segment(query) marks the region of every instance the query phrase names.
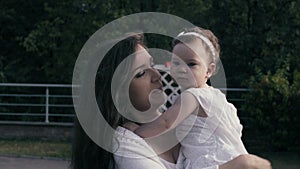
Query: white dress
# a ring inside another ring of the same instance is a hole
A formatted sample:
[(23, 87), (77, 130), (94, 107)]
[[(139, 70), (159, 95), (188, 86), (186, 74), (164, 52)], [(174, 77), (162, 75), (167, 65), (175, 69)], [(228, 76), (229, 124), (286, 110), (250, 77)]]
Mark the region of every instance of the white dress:
[(188, 168), (217, 169), (219, 165), (224, 163), (242, 154), (248, 154), (241, 139), (242, 133), (242, 126), (237, 115), (237, 110), (232, 104), (227, 102), (225, 95), (219, 90), (212, 87), (206, 88), (192, 88), (185, 91), (190, 93), (195, 97), (206, 113), (208, 117), (200, 117), (192, 114), (187, 118), (177, 127), (176, 132), (177, 136), (180, 137), (185, 136), (181, 142), (182, 150), (183, 154), (187, 160), (186, 161), (184, 168)]

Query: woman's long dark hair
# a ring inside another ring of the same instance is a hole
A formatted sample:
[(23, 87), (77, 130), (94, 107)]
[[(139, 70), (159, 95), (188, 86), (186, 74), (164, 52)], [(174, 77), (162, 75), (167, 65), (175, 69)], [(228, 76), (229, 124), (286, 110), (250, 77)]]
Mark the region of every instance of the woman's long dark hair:
[[(112, 48), (109, 51), (103, 59), (98, 69), (96, 77), (95, 88), (96, 97), (99, 108), (103, 116), (111, 127), (115, 129), (119, 126), (123, 125), (126, 119), (123, 118), (118, 112), (114, 104), (111, 93), (111, 84), (114, 73), (120, 63), (126, 58), (130, 55), (134, 53), (138, 44), (144, 46), (143, 41), (143, 34), (133, 34), (128, 37), (124, 39), (119, 42)], [(75, 119), (74, 126), (74, 135), (72, 149), (72, 158), (70, 168), (73, 169), (115, 169), (115, 164), (112, 153), (108, 152), (100, 147), (90, 139), (90, 137), (85, 133), (77, 119)]]

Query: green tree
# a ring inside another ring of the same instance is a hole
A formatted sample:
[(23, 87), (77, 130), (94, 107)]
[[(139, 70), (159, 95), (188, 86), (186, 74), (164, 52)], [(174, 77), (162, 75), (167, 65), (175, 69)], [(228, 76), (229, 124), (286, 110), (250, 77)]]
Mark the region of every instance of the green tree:
[(44, 17), (45, 15), (41, 9), (42, 4), (43, 6), (43, 1), (31, 1), (33, 0), (25, 1), (19, 1), (14, 0), (10, 1), (0, 1), (0, 50), (0, 75), (0, 82), (25, 82), (29, 76), (32, 68), (31, 64), (27, 64), (26, 61), (31, 56), (26, 51), (20, 44), (20, 37), (26, 36), (33, 27), (33, 23), (38, 22), (38, 20)]
[(255, 21), (260, 24), (262, 28), (255, 27), (255, 29), (260, 30), (262, 39), (256, 42), (259, 46), (256, 55), (252, 55), (251, 70), (251, 77), (246, 80), (244, 85), (255, 90), (245, 95), (246, 101), (244, 107), (244, 111), (251, 112), (254, 126), (258, 127), (257, 134), (263, 136), (263, 141), (269, 150), (292, 150), (300, 146), (298, 142), (299, 138), (297, 133), (300, 131), (299, 103), (300, 98), (299, 73), (300, 71), (299, 66), (300, 62), (299, 53), (299, 33), (300, 29), (299, 18), (300, 1), (265, 1), (259, 3), (255, 1), (256, 9), (255, 15), (261, 16), (260, 19), (256, 18)]
[(265, 74), (257, 67), (257, 74), (252, 76), (248, 81), (249, 85), (253, 90), (253, 91), (244, 96), (246, 100), (246, 104), (242, 107), (246, 111), (251, 112), (252, 120), (252, 124), (255, 126), (257, 137), (261, 137), (260, 142), (266, 150), (281, 151), (294, 150), (300, 147), (298, 140), (300, 139), (298, 134), (300, 130), (300, 117), (299, 112), (300, 108), (299, 104), (300, 96), (300, 74), (299, 70), (295, 70), (290, 74), (290, 65), (291, 63), (290, 58), (287, 58), (285, 63), (281, 64), (279, 68), (273, 73), (269, 71)]

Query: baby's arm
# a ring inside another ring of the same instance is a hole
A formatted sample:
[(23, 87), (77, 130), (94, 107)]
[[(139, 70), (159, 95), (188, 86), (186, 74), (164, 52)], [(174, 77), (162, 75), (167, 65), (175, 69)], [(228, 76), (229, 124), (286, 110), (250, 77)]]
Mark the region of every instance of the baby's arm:
[(191, 114), (197, 110), (197, 112), (199, 107), (199, 103), (196, 99), (191, 93), (187, 92), (183, 92), (178, 98), (172, 106), (162, 114), (162, 115), (152, 122), (147, 123), (143, 124), (134, 131), (136, 134), (144, 138), (152, 137), (157, 135), (168, 131), (174, 128), (186, 118)]

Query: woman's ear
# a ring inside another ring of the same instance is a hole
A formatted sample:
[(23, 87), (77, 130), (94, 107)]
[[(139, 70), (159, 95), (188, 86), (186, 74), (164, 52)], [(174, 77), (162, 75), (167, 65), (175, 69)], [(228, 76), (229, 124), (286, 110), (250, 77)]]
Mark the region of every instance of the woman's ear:
[(213, 75), (216, 70), (216, 64), (215, 63), (211, 63), (208, 65), (207, 76), (206, 74), (207, 78), (209, 78)]

